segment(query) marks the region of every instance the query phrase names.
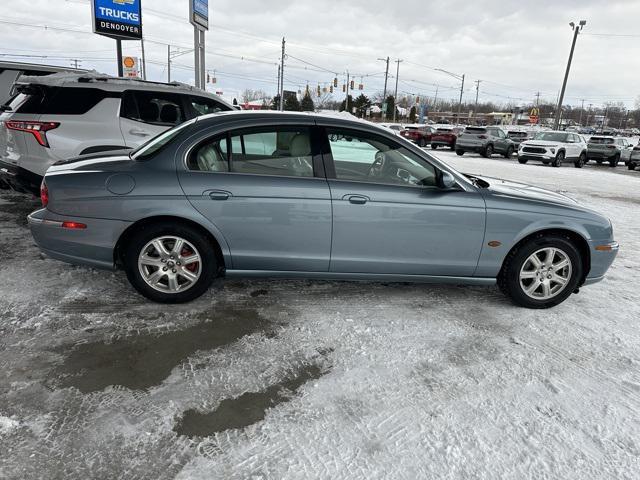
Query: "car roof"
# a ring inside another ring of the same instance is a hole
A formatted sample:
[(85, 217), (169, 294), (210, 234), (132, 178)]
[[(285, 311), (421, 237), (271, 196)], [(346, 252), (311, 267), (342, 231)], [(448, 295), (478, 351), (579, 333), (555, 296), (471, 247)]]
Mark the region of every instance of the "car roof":
[(53, 87), (84, 87), (91, 86), (102, 90), (120, 92), (126, 90), (134, 90), (160, 92), (191, 93), (195, 95), (208, 97), (214, 99), (224, 104), (230, 108), (234, 107), (216, 95), (183, 83), (177, 82), (166, 83), (149, 81), (138, 79), (114, 77), (101, 74), (95, 71), (82, 73), (70, 72), (62, 72), (41, 76), (21, 76), (15, 83), (15, 85), (37, 85)]

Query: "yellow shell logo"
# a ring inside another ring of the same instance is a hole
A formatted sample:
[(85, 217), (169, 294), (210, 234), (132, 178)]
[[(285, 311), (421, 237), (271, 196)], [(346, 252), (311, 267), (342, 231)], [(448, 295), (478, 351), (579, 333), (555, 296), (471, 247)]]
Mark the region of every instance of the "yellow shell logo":
[(121, 5), (131, 5), (135, 3), (135, 0), (112, 0), (113, 3)]

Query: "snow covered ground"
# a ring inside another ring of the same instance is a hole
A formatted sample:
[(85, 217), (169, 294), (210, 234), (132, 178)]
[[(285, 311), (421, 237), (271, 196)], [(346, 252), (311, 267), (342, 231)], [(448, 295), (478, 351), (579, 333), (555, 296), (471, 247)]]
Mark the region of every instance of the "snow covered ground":
[(37, 204), (23, 196), (0, 191), (0, 478), (269, 479), (443, 479), (541, 479), (638, 478), (640, 470), (640, 172), (598, 167), (556, 169), (470, 155), (460, 158), (445, 150), (435, 153), (463, 171), (525, 181), (565, 193), (611, 216), (621, 251), (607, 278), (547, 312), (514, 308), (495, 288), (298, 281), (223, 281), (196, 302), (179, 307), (150, 304), (132, 291), (123, 275), (70, 266), (42, 257), (31, 241), (24, 218)]

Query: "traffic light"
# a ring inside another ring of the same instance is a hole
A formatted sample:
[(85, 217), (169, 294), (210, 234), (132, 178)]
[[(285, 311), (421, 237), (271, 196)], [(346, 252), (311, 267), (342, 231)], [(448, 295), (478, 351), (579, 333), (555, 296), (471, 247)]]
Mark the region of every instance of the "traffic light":
[(350, 89), (353, 90), (354, 88), (354, 80), (351, 80), (350, 83)]
[(336, 87), (338, 86), (338, 79), (339, 78), (335, 77), (333, 82), (333, 86)]
[(347, 85), (343, 84), (342, 89), (343, 92), (346, 92), (346, 86)]
[(358, 90), (363, 90), (364, 88), (364, 86), (361, 82), (358, 86)]
[(333, 94), (334, 90), (334, 86), (332, 85), (330, 85), (329, 89), (329, 93)]
[(321, 95), (321, 88), (319, 84), (317, 87), (317, 96), (320, 97)]

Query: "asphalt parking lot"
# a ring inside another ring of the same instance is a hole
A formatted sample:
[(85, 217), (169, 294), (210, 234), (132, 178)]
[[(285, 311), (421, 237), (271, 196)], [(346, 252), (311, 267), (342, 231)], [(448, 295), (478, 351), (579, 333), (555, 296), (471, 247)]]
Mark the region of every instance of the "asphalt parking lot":
[(606, 167), (556, 168), (467, 154), (463, 157), (439, 149), (435, 154), (462, 171), (526, 182), (563, 192), (611, 217), (621, 250), (605, 281), (585, 289), (551, 311), (530, 311), (512, 306), (495, 288), (302, 281), (218, 281), (206, 295), (187, 305), (163, 306), (150, 303), (132, 291), (124, 274), (75, 267), (42, 257), (30, 238), (25, 218), (39, 203), (23, 195), (0, 190), (0, 269), (0, 478), (44, 478), (227, 479), (484, 478), (633, 479), (640, 470), (640, 256), (640, 173)]

